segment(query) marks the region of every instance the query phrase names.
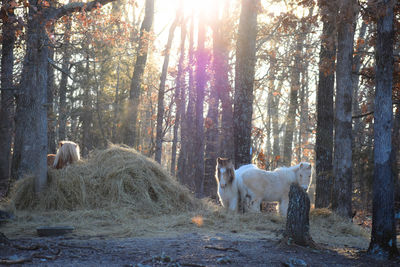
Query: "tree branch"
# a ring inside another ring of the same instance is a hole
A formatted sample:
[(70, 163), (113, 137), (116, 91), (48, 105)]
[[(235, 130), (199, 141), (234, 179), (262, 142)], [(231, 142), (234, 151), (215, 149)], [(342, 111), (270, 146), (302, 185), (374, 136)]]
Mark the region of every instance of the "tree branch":
[(75, 2), (64, 5), (58, 8), (48, 8), (45, 16), (47, 20), (57, 20), (66, 15), (67, 15), (71, 14), (75, 12), (79, 12), (83, 11), (88, 12), (92, 10), (100, 7), (111, 2), (115, 1), (117, 0), (95, 0), (87, 3), (79, 2)]
[(71, 80), (75, 81), (73, 77), (71, 77), (70, 73), (66, 71), (58, 66), (57, 65), (52, 59), (48, 58), (48, 63), (56, 69), (61, 72), (67, 75)]

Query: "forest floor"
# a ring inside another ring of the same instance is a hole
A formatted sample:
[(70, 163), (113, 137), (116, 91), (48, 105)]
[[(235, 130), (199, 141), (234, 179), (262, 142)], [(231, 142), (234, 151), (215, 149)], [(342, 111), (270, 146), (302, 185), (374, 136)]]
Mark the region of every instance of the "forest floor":
[(27, 266), (178, 266), (324, 266), (400, 266), (400, 260), (379, 260), (368, 256), (364, 249), (345, 246), (331, 246), (327, 244), (318, 244), (319, 248), (315, 249), (292, 245), (282, 244), (280, 240), (281, 233), (276, 233), (276, 238), (265, 238), (262, 233), (242, 234), (229, 232), (208, 234), (203, 232), (190, 232), (161, 237), (120, 238), (116, 239), (108, 237), (89, 237), (69, 235), (58, 237), (40, 237), (20, 238), (8, 240), (3, 237), (3, 243), (0, 239), (0, 264), (14, 265), (19, 263)]

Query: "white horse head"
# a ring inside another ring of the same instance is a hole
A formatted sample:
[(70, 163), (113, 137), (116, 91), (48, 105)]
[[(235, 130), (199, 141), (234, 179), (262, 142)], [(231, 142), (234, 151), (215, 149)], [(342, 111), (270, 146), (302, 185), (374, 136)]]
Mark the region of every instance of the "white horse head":
[(235, 172), (233, 164), (230, 159), (224, 158), (217, 158), (217, 164), (216, 179), (218, 184), (223, 188), (232, 184), (235, 178)]
[(296, 173), (296, 179), (299, 185), (306, 191), (311, 183), (311, 164), (307, 162), (302, 162), (298, 165), (298, 169)]

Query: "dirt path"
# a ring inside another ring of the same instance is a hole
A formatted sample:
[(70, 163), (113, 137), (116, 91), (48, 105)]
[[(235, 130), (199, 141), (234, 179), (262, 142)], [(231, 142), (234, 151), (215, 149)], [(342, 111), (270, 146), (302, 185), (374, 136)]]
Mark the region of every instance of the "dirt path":
[(34, 238), (11, 240), (12, 245), (0, 244), (0, 258), (4, 264), (6, 260), (13, 262), (22, 261), (24, 266), (157, 266), (295, 266), (400, 266), (400, 261), (380, 261), (369, 257), (363, 252), (358, 249), (345, 247), (339, 248), (326, 248), (317, 250), (293, 246), (279, 245), (278, 239), (265, 239), (261, 236), (247, 238), (233, 234), (209, 234), (187, 233), (173, 237), (160, 238), (100, 239), (92, 239), (69, 237)]

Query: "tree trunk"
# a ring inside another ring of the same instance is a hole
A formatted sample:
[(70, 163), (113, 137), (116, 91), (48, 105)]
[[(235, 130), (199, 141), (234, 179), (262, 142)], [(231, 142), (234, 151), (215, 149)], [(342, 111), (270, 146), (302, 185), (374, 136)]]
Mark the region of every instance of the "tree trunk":
[(204, 119), (203, 115), (204, 111), (204, 106), (205, 88), (207, 80), (206, 73), (206, 67), (208, 59), (208, 55), (205, 49), (205, 36), (206, 38), (205, 19), (204, 21), (205, 16), (204, 11), (201, 11), (198, 27), (198, 42), (196, 54), (196, 91), (195, 114), (195, 129), (194, 150), (195, 176), (194, 176), (196, 188), (196, 196), (199, 197), (203, 196), (204, 192)]
[(308, 246), (315, 247), (315, 244), (310, 235), (309, 215), (310, 207), (310, 200), (307, 194), (304, 189), (297, 184), (291, 184), (290, 188), (289, 197), (289, 202), (287, 214), (286, 229), (283, 240), (286, 244), (290, 242), (302, 246)]
[(335, 1), (324, 0), (320, 0), (319, 5), (322, 14), (323, 26), (323, 31), (321, 37), (321, 43), (319, 67), (319, 81), (317, 91), (317, 97), (316, 101), (317, 109), (317, 125), (316, 132), (315, 155), (316, 181), (315, 204), (315, 208), (326, 208), (331, 204), (333, 180), (333, 164), (332, 160), (333, 156), (333, 118), (334, 114), (333, 105), (334, 78), (335, 68), (336, 43), (335, 38), (336, 13), (337, 13)]
[[(177, 112), (180, 118), (180, 148), (177, 167), (177, 174), (179, 181), (183, 182), (183, 175), (185, 168), (186, 157), (185, 153), (187, 140), (188, 137), (186, 127), (185, 128), (186, 122), (185, 114), (186, 102), (186, 92), (184, 74), (185, 45), (186, 37), (186, 27), (185, 20), (181, 20), (181, 35), (180, 54), (178, 66), (178, 69), (176, 86), (180, 88), (179, 101), (179, 106)], [(172, 165), (172, 159), (171, 161), (171, 174), (175, 174), (175, 165)], [(172, 158), (177, 156), (172, 154)]]
[[(276, 65), (277, 61), (275, 55), (271, 55), (269, 59), (270, 63), (269, 71), (270, 70), (268, 85), (268, 98), (267, 103), (268, 119), (267, 124), (268, 122), (267, 133), (267, 147), (266, 151), (267, 159), (267, 170), (270, 170), (274, 168), (274, 156), (273, 152), (274, 148), (274, 144), (273, 143), (275, 139), (274, 134), (274, 120), (277, 113), (278, 113), (277, 107), (275, 107), (274, 96), (276, 93), (274, 84), (276, 80), (276, 73), (277, 67)], [(279, 146), (278, 149), (279, 151)]]
[[(101, 115), (101, 109), (102, 109), (100, 105), (101, 105), (100, 100), (101, 102), (101, 91), (99, 88), (99, 84), (97, 76), (96, 65), (96, 60), (94, 60), (93, 67), (93, 72), (95, 83), (96, 103), (96, 110), (97, 120), (101, 135), (101, 140), (103, 144), (103, 148), (106, 148), (108, 144), (106, 135), (105, 134), (103, 123), (103, 119)], [(99, 145), (98, 145), (95, 147), (99, 147)]]
[[(52, 65), (48, 63), (48, 68), (47, 73), (48, 71), (47, 88), (47, 109), (48, 131), (48, 154), (55, 154), (57, 149), (56, 146), (56, 125), (57, 125), (55, 112), (54, 109), (54, 95), (55, 91), (54, 78), (54, 70)], [(54, 62), (54, 48), (50, 46), (49, 51), (49, 59)], [(54, 25), (52, 28), (52, 33), (54, 30)]]
[(221, 102), (221, 128), (220, 135), (221, 133), (219, 152), (220, 156), (226, 158), (233, 159), (234, 157), (233, 123), (233, 102), (231, 96), (231, 87), (229, 79), (229, 72), (230, 68), (229, 61), (229, 39), (228, 30), (230, 26), (228, 22), (228, 15), (229, 9), (227, 5), (229, 5), (229, 1), (225, 1), (223, 8), (224, 10), (222, 19), (218, 21), (215, 27), (213, 35), (213, 51), (214, 65), (215, 87), (217, 88), (219, 95), (219, 99)]
[(89, 64), (89, 55), (87, 51), (86, 60), (86, 67), (85, 65), (86, 78), (83, 95), (83, 100), (82, 113), (80, 117), (82, 121), (82, 144), (81, 148), (82, 156), (86, 157), (89, 153), (92, 148), (91, 133), (92, 115), (92, 107), (91, 92), (91, 88), (89, 85), (89, 71), (90, 73)]
[(296, 122), (296, 111), (298, 104), (298, 94), (300, 87), (300, 73), (298, 65), (300, 58), (302, 43), (301, 41), (297, 41), (296, 48), (294, 60), (291, 72), (291, 86), (289, 100), (289, 109), (286, 118), (286, 130), (284, 136), (284, 145), (283, 162), (285, 166), (291, 166), (292, 156), (293, 152), (292, 148), (293, 142), (293, 138)]
[(17, 97), (17, 104), (15, 124), (15, 135), (14, 150), (12, 166), (12, 176), (16, 178), (20, 178), (24, 175), (31, 174), (35, 176), (35, 192), (39, 192), (45, 187), (47, 180), (47, 110), (46, 106), (47, 100), (47, 76), (48, 54), (48, 47), (46, 44), (47, 37), (45, 27), (44, 18), (34, 10), (35, 4), (31, 3), (29, 10), (29, 18), (27, 27), (26, 52), (24, 61), (20, 86), (20, 92)]
[(143, 76), (147, 60), (148, 49), (150, 41), (150, 39), (148, 35), (151, 29), (153, 23), (154, 13), (154, 0), (146, 0), (145, 9), (145, 15), (141, 26), (140, 33), (140, 37), (139, 44), (137, 50), (137, 55), (133, 75), (131, 82), (129, 99), (127, 117), (125, 121), (124, 132), (124, 143), (130, 146), (137, 146), (138, 142), (138, 128), (137, 124), (138, 116), (138, 109), (140, 102), (140, 97), (142, 90)]
[(335, 182), (333, 186), (332, 203), (332, 209), (341, 216), (351, 218), (352, 214), (352, 121), (352, 65), (354, 34), (353, 26), (356, 10), (356, 1), (343, 1), (339, 6), (338, 33), (338, 43), (336, 77), (337, 86), (335, 112), (335, 132), (334, 153), (333, 170)]
[[(356, 187), (358, 184), (358, 188), (354, 188), (353, 192), (354, 191), (358, 191), (361, 199), (364, 201), (368, 199), (366, 195), (372, 190), (364, 190), (367, 188), (364, 186), (369, 178), (368, 175), (364, 175), (363, 170), (367, 164), (364, 164), (366, 158), (361, 155), (365, 152), (363, 148), (363, 136), (365, 133), (365, 123), (363, 118), (353, 118), (353, 134), (352, 138), (353, 150), (352, 156), (353, 160), (353, 175), (354, 179), (353, 184)], [(360, 70), (362, 66), (363, 56), (364, 50), (367, 44), (364, 40), (367, 28), (367, 24), (363, 19), (362, 24), (359, 28), (359, 34), (357, 38), (356, 37), (357, 43), (355, 49), (353, 61), (353, 91), (352, 110), (353, 116), (361, 114), (360, 102), (359, 100), (362, 95), (360, 92), (359, 79), (360, 81)], [(359, 43), (358, 40), (364, 41)], [(354, 30), (356, 30), (356, 26), (355, 24)], [(361, 207), (365, 209), (365, 206)]]
[(256, 57), (255, 58), (256, 48), (257, 22), (258, 5), (260, 1), (252, 0), (242, 0), (242, 6), (240, 18), (236, 52), (235, 81), (234, 106), (233, 122), (234, 126), (234, 133), (235, 165), (236, 169), (242, 165), (251, 163), (251, 136), (252, 124), (253, 102), (253, 93), (255, 69)]
[[(164, 116), (164, 97), (165, 85), (168, 69), (169, 59), (172, 42), (174, 37), (174, 33), (178, 23), (179, 18), (177, 13), (176, 17), (170, 28), (167, 43), (165, 49), (165, 53), (163, 65), (161, 74), (160, 83), (158, 94), (157, 118), (156, 135), (155, 159), (159, 163), (161, 163), (162, 149), (162, 141), (163, 137), (162, 124)], [(179, 92), (180, 88), (176, 88), (176, 92)], [(175, 124), (177, 125), (180, 123), (175, 121)], [(175, 152), (176, 150), (176, 143), (175, 145)]]
[(280, 136), (279, 115), (279, 103), (281, 96), (281, 90), (283, 82), (283, 79), (281, 78), (274, 92), (272, 102), (272, 111), (271, 115), (272, 119), (272, 123), (273, 145), (273, 156), (274, 156), (272, 169), (276, 168), (281, 164), (278, 164), (282, 161), (280, 160), (281, 156), (280, 147), (280, 139), (279, 134)]
[[(13, 125), (14, 106), (13, 77), (14, 55), (13, 51), (15, 40), (15, 28), (13, 24), (15, 21), (14, 8), (8, 9), (8, 17), (3, 19), (2, 34), (1, 66), (1, 92), (0, 115), (0, 145), (1, 149), (0, 158), (0, 191), (6, 188), (7, 182), (10, 176), (11, 152)], [(3, 7), (10, 1), (4, 0), (2, 2)]]
[(392, 95), (393, 73), (393, 39), (394, 35), (393, 22), (393, 2), (389, 0), (385, 0), (377, 4), (377, 10), (385, 12), (378, 13), (377, 22), (377, 38), (375, 51), (376, 65), (376, 76), (375, 74), (376, 87), (374, 109), (374, 173), (373, 196), (373, 212), (371, 241), (368, 251), (372, 254), (382, 256), (387, 258), (398, 255), (396, 240), (396, 231), (394, 215), (394, 188), (393, 175), (391, 167), (392, 139)]
[(120, 128), (118, 127), (118, 123), (120, 116), (120, 104), (119, 100), (120, 88), (120, 64), (121, 58), (119, 55), (117, 66), (117, 71), (116, 69), (117, 75), (117, 77), (115, 91), (114, 109), (114, 113), (112, 129), (112, 140), (114, 143), (118, 143), (119, 142), (118, 133), (119, 132), (117, 128)]
[(194, 123), (195, 119), (194, 105), (195, 101), (194, 80), (193, 74), (194, 58), (194, 51), (193, 47), (194, 39), (194, 26), (193, 15), (190, 28), (189, 47), (189, 59), (188, 74), (189, 78), (188, 93), (188, 101), (187, 110), (185, 116), (185, 125), (184, 129), (186, 134), (183, 136), (187, 137), (183, 141), (181, 151), (184, 162), (182, 165), (183, 167), (182, 172), (179, 176), (180, 181), (193, 191), (195, 191), (194, 170), (195, 168), (193, 140), (197, 137), (195, 137), (195, 127)]
[(62, 48), (63, 58), (61, 78), (60, 82), (59, 91), (59, 107), (58, 134), (59, 140), (66, 140), (67, 134), (66, 136), (67, 112), (67, 105), (66, 101), (67, 95), (67, 85), (68, 81), (69, 63), (71, 57), (69, 43), (70, 45), (71, 25), (71, 18), (68, 18), (64, 35), (64, 43)]
[[(218, 140), (219, 134), (218, 127), (219, 123), (218, 120), (219, 116), (218, 115), (219, 97), (222, 92), (230, 88), (223, 88), (229, 86), (227, 76), (227, 72), (221, 68), (227, 67), (224, 64), (224, 47), (222, 31), (223, 29), (223, 19), (218, 18), (220, 7), (214, 9), (213, 17), (215, 18), (215, 23), (213, 26), (213, 60), (212, 64), (213, 72), (213, 81), (210, 90), (210, 94), (208, 104), (209, 105), (205, 125), (205, 166), (204, 189), (206, 195), (216, 199), (217, 193), (217, 185), (215, 180), (216, 162), (218, 150)], [(225, 139), (226, 132), (224, 132), (223, 138)]]
[(400, 103), (398, 103), (397, 106), (394, 117), (393, 127), (392, 140), (392, 145), (393, 157), (392, 161), (393, 167), (392, 167), (394, 174), (393, 173), (395, 186), (394, 197), (395, 201), (400, 201), (400, 175), (399, 177), (400, 169)]

